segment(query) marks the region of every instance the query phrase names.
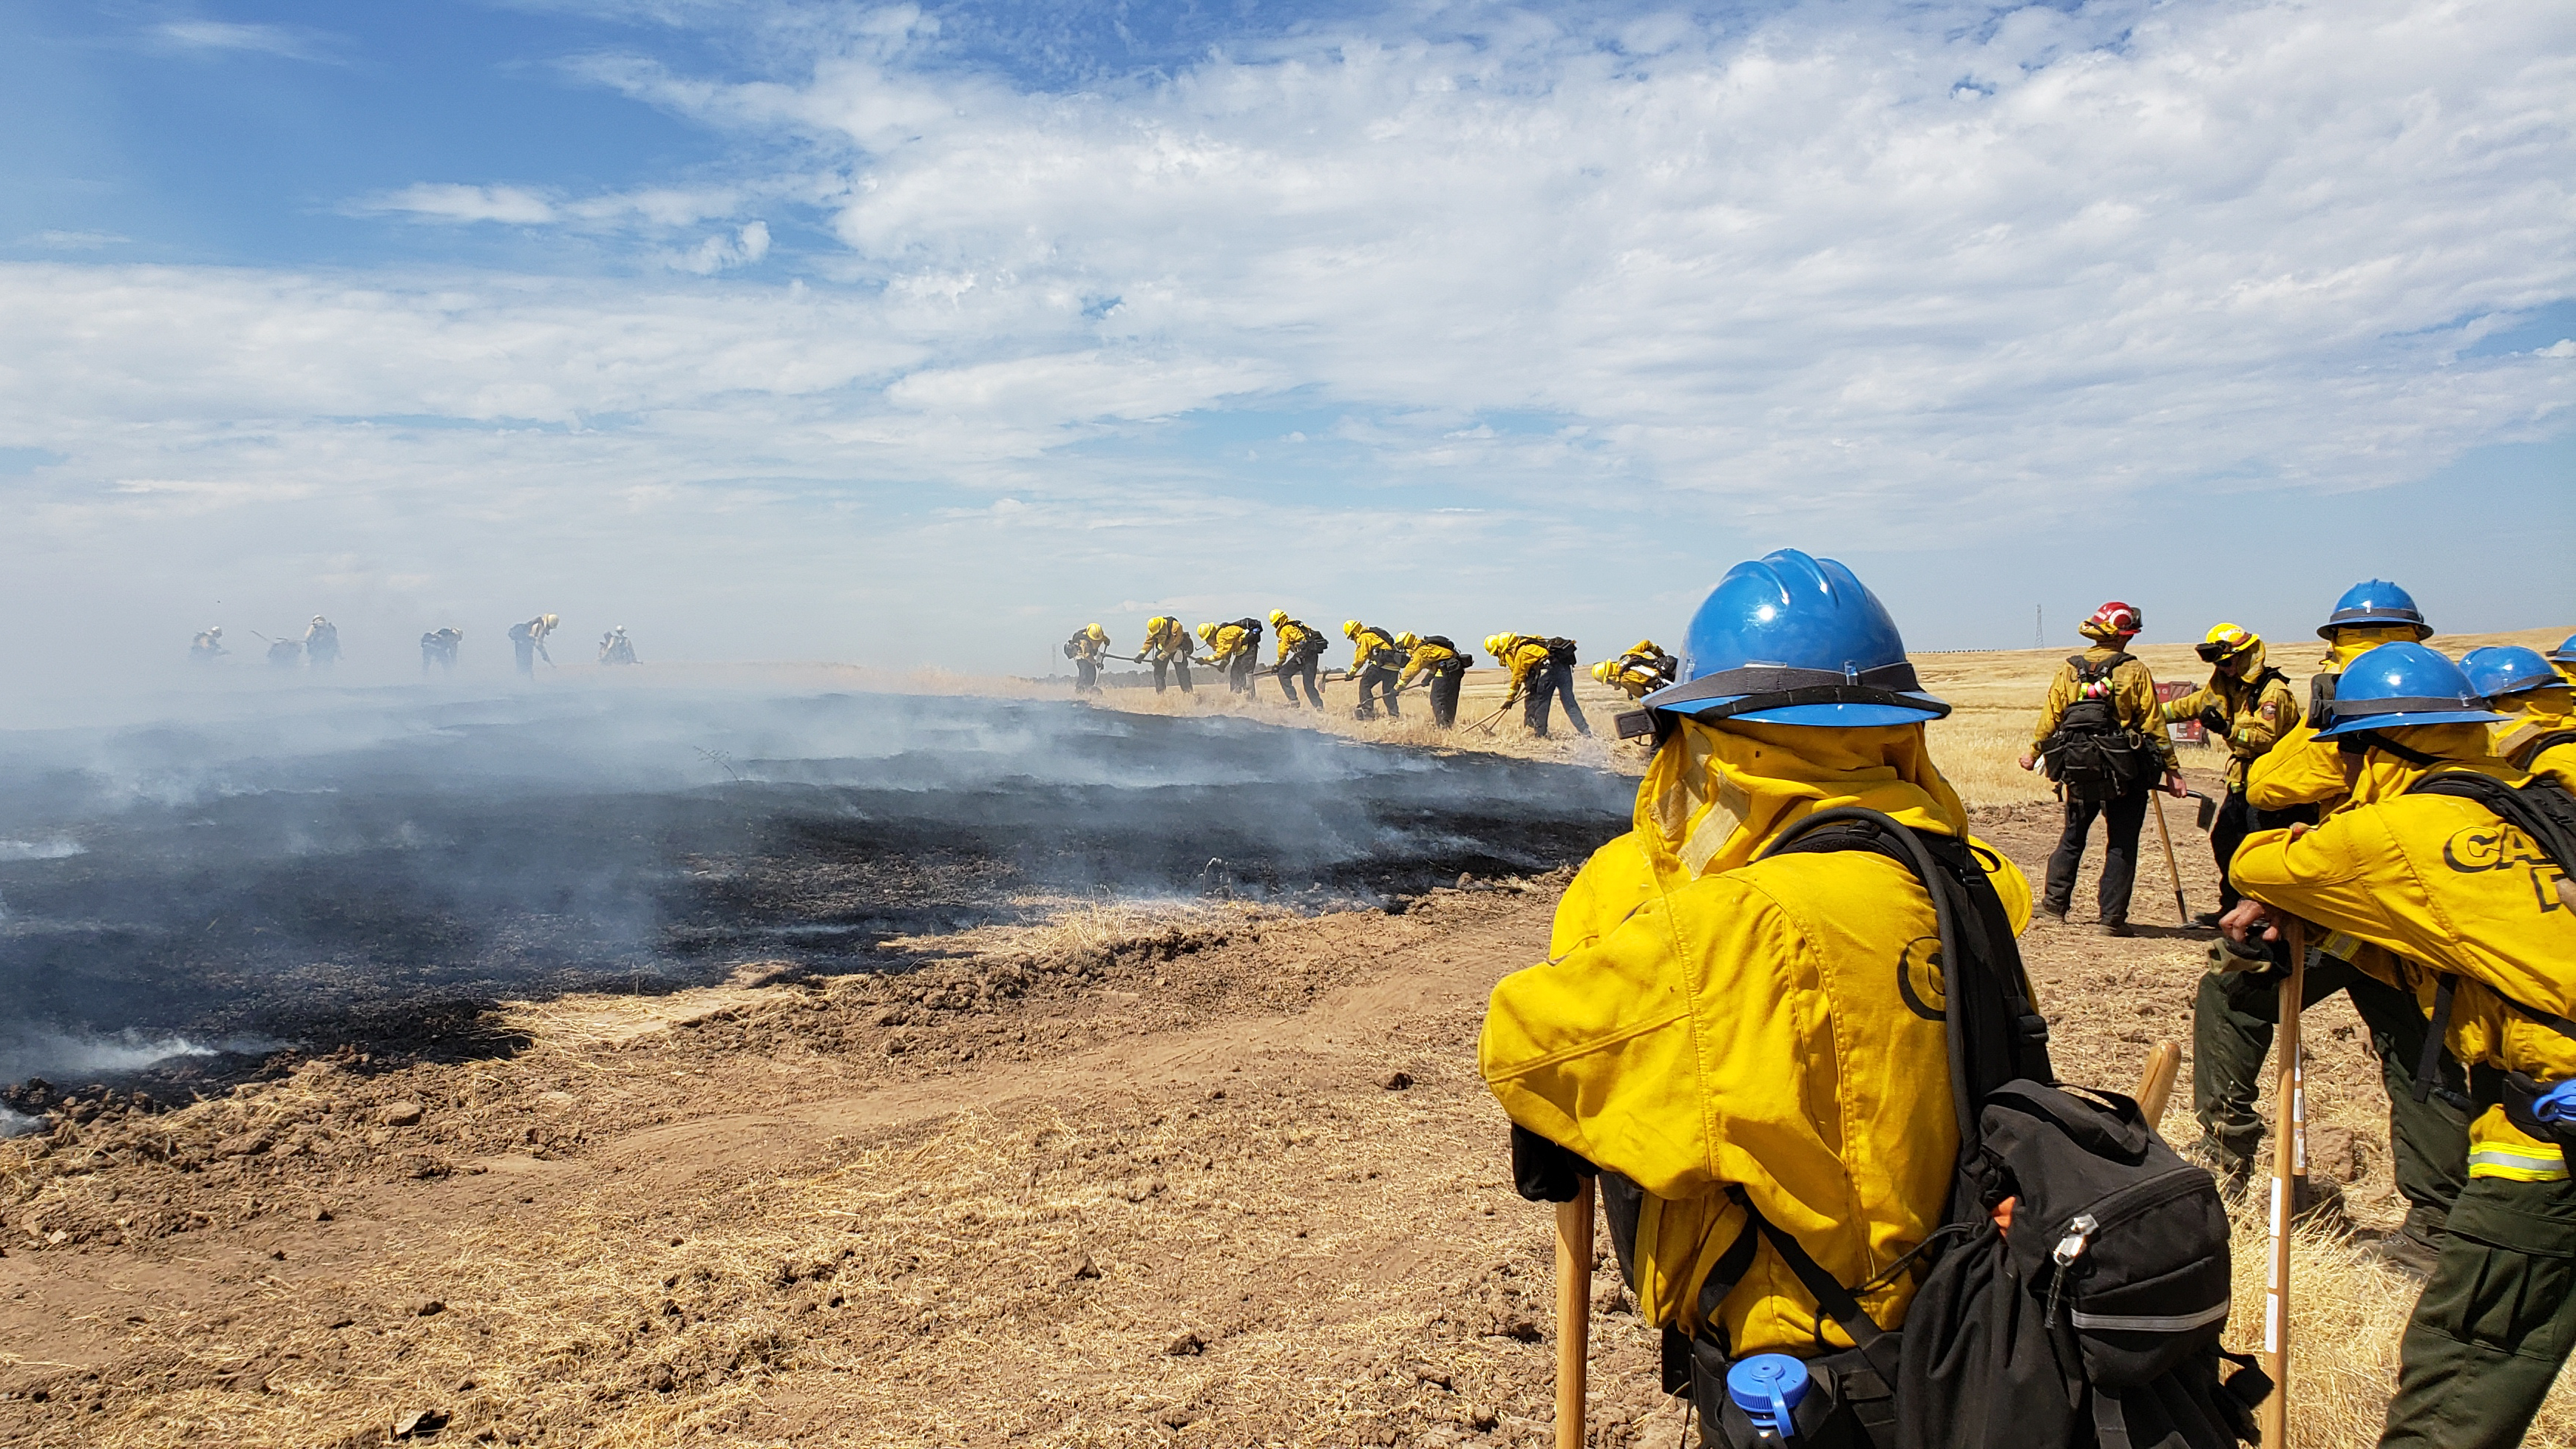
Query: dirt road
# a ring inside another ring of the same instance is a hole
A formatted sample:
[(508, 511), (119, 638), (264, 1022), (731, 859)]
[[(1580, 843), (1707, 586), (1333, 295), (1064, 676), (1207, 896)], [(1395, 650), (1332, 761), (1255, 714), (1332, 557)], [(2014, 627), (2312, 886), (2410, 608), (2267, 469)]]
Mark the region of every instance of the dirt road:
[[(281, 1058), (272, 1079), (172, 1113), (78, 1106), (49, 1135), (0, 1145), (0, 1442), (16, 1445), (467, 1443), (1531, 1444), (1546, 1435), (1550, 1366), (1547, 1216), (1509, 1191), (1501, 1118), (1473, 1074), (1473, 1034), (1493, 980), (1541, 956), (1560, 877), (1434, 891), (1402, 910), (1302, 918), (1231, 909), (1096, 919), (1081, 930), (998, 928), (911, 944), (918, 971), (738, 985), (665, 997), (588, 997), (428, 1021), (414, 1040), (307, 1062)], [(2025, 943), (2068, 1078), (2126, 1084), (2154, 1038), (2183, 1038), (2205, 939), (2156, 928), (2130, 941), (2044, 924)], [(2339, 1002), (2313, 1013), (2315, 1116), (2347, 1127), (2350, 1207), (2364, 1223), (2392, 1219), (2373, 1067)], [(1680, 1416), (1653, 1386), (1653, 1340), (1602, 1273), (1595, 1381), (1596, 1443), (1673, 1442)], [(1979, 826), (2037, 875), (2054, 816), (2004, 811)], [(2196, 834), (2183, 852), (2196, 909), (2215, 888)], [(2148, 861), (2135, 915), (2157, 920), (2162, 860)], [(2186, 1141), (2187, 1090), (2166, 1129)]]

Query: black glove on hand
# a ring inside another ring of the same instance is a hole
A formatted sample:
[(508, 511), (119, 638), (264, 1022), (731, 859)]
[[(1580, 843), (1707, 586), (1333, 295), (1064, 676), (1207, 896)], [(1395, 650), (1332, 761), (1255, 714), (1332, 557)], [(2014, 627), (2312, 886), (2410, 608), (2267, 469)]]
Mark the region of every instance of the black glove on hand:
[(1559, 1203), (1573, 1201), (1580, 1188), (1579, 1178), (1596, 1176), (1599, 1170), (1585, 1159), (1554, 1142), (1516, 1124), (1511, 1129), (1511, 1149), (1514, 1179), (1518, 1193), (1527, 1201)]

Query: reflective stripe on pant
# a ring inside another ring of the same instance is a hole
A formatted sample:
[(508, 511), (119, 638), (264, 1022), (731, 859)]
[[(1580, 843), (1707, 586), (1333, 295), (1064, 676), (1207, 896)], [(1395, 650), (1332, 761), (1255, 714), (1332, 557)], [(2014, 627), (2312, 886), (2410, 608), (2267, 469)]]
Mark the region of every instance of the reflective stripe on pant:
[(2487, 1177), (2470, 1181), (2458, 1197), (2439, 1259), (2402, 1337), (2398, 1389), (2388, 1408), (2382, 1449), (2499, 1449), (2520, 1444), (2576, 1340), (2576, 1185), (2564, 1180), (2534, 1183)]
[[(2469, 1113), (2460, 1103), (2469, 1085), (2456, 1062), (2444, 1054), (2440, 1090), (2423, 1102), (2414, 1101), (2414, 1070), (2430, 1025), (2412, 997), (2334, 958), (2314, 952), (2303, 982), (2307, 1006), (2343, 990), (2370, 1032), (2387, 1096), (2395, 1182), (2409, 1204), (2405, 1227), (2428, 1241), (2439, 1241), (2445, 1217), (2466, 1181)], [(2251, 1172), (2261, 1165), (2258, 1150), (2265, 1131), (2255, 1105), (2271, 1084), (2263, 1069), (2277, 1023), (2280, 977), (2270, 972), (2208, 973), (2200, 981), (2193, 1022), (2192, 1083), (2194, 1112), (2206, 1140), (2229, 1173)]]
[(1400, 714), (1394, 692), (1399, 676), (1398, 671), (1374, 664), (1364, 666), (1358, 676), (1360, 701), (1356, 710), (1359, 718), (1373, 718), (1381, 701), (1389, 718), (1399, 718)]
[(2102, 800), (2079, 800), (2069, 796), (2064, 805), (2064, 830), (2047, 866), (2044, 902), (2055, 911), (2069, 910), (2089, 830), (2097, 815), (2104, 820), (2106, 841), (2098, 898), (2100, 917), (2105, 923), (2126, 922), (2132, 890), (2140, 832), (2150, 801), (2146, 787)]
[(1575, 699), (1572, 666), (1565, 663), (1552, 661), (1531, 673), (1532, 687), (1525, 704), (1525, 723), (1532, 733), (1543, 737), (1548, 734), (1549, 707), (1551, 699), (1560, 699), (1568, 720), (1579, 734), (1587, 737), (1591, 733)]

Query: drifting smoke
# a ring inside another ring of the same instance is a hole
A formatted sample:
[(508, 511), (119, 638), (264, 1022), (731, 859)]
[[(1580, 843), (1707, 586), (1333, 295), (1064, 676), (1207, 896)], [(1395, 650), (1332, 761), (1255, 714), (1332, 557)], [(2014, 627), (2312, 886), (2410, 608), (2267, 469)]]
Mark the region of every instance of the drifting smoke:
[(0, 1077), (82, 1075), (159, 1049), (242, 1051), (246, 1040), (323, 1039), (341, 1022), (440, 998), (694, 984), (748, 960), (787, 959), (817, 970), (865, 969), (883, 939), (1022, 918), (1032, 900), (1229, 893), (1321, 905), (1420, 890), (1463, 873), (1526, 873), (1576, 861), (1624, 827), (1631, 787), (1594, 771), (1471, 755), (1438, 757), (1223, 716), (1132, 715), (1062, 703), (874, 694), (784, 695), (568, 688), (466, 699), (414, 689), (304, 692), (178, 723), (0, 733), (0, 998), (14, 1003)]

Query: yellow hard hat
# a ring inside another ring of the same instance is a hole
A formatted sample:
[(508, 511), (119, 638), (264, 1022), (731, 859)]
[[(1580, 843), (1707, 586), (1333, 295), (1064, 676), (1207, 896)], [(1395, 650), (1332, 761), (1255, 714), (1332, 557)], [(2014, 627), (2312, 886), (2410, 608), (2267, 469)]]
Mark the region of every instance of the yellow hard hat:
[(2232, 623), (2222, 622), (2211, 628), (2195, 651), (2204, 661), (2214, 663), (2234, 658), (2260, 645), (2259, 636)]
[(1267, 615), (1269, 623), (1275, 627), (1288, 621), (1288, 616), (1283, 609), (1274, 609)]
[(1355, 639), (1362, 627), (1361, 621), (1355, 619), (1345, 620), (1342, 631), (1346, 639)]
[(1503, 652), (1503, 645), (1508, 636), (1500, 633), (1486, 636), (1483, 642), (1486, 653), (1499, 657)]
[(1421, 641), (1417, 635), (1409, 630), (1396, 637), (1394, 641), (1396, 646), (1407, 650), (1411, 650), (1418, 647)]
[(1604, 660), (1593, 665), (1590, 672), (1595, 681), (1607, 684), (1612, 682), (1613, 661)]
[(1214, 621), (1200, 623), (1196, 630), (1197, 637), (1203, 641), (1212, 643), (1218, 626)]
[(550, 630), (559, 626), (560, 616), (552, 613), (540, 616), (545, 627)]

